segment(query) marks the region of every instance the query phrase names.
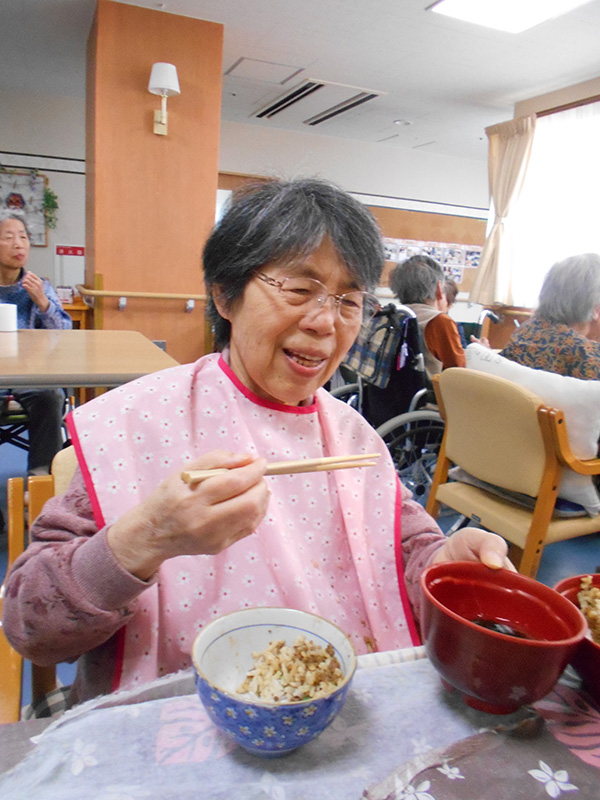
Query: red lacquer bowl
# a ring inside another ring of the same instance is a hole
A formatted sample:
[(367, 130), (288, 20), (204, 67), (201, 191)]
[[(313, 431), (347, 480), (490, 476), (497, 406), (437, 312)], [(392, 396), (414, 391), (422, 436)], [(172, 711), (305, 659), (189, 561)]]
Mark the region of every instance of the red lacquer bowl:
[[(600, 645), (595, 643), (586, 636), (580, 643), (572, 657), (571, 664), (579, 674), (582, 680), (584, 687), (596, 702), (600, 704)], [(579, 591), (582, 574), (564, 579), (553, 588), (565, 597), (578, 607), (577, 595)], [(592, 582), (594, 586), (600, 587), (600, 574), (592, 574)]]
[[(564, 596), (531, 578), (503, 569), (494, 571), (476, 562), (448, 562), (430, 566), (422, 573), (421, 582), (424, 595), (421, 618), (422, 633), (428, 657), (440, 675), (446, 688), (459, 690), (468, 705), (488, 713), (506, 714), (542, 698), (552, 689), (586, 634), (587, 624), (580, 610)], [(487, 625), (500, 626), (518, 635), (512, 635), (482, 626)]]

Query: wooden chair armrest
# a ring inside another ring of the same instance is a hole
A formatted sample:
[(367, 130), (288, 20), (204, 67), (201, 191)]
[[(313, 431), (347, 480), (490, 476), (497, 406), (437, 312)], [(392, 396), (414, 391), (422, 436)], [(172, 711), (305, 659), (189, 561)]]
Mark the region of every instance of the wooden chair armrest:
[(0, 725), (7, 723), (19, 721), (21, 709), (21, 684), (23, 664), (23, 658), (11, 646), (6, 638), (2, 629), (0, 627), (0, 672), (2, 679), (0, 690)]
[(542, 406), (538, 410), (538, 415), (541, 427), (550, 434), (554, 443), (556, 455), (559, 461), (563, 466), (567, 466), (577, 473), (584, 475), (591, 475), (600, 474), (600, 458), (585, 460), (578, 459), (573, 453), (568, 438), (564, 413), (560, 410)]

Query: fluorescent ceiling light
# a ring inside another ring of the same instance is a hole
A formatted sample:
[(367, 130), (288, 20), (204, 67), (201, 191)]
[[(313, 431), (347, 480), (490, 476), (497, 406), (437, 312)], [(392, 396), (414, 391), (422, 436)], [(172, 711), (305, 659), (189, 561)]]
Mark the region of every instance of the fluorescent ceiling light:
[(567, 13), (572, 10), (591, 1), (589, 0), (440, 0), (426, 9), (434, 12), (472, 23), (512, 33), (519, 33), (543, 22)]

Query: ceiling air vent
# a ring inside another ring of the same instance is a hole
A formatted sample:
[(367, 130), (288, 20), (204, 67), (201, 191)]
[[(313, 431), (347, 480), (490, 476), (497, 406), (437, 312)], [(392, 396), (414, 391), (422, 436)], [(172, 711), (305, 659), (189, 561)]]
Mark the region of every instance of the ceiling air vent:
[(258, 118), (270, 118), (280, 113), (290, 106), (298, 102), (318, 90), (324, 86), (323, 82), (313, 81), (306, 81), (293, 90), (288, 92), (254, 115)]
[(340, 84), (326, 82), (314, 79), (309, 79), (304, 81), (259, 110), (253, 116), (259, 119), (271, 119), (277, 116), (282, 122), (291, 123), (301, 123), (314, 126), (333, 118), (377, 97), (384, 93)]

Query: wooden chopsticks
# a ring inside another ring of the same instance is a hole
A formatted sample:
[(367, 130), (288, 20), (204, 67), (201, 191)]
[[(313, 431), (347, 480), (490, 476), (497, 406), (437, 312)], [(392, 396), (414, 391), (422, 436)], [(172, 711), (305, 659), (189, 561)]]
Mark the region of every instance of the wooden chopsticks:
[[(353, 468), (367, 467), (375, 465), (375, 459), (379, 458), (379, 453), (343, 456), (334, 456), (294, 461), (272, 462), (268, 464), (265, 475), (279, 475)], [(186, 470), (181, 473), (182, 480), (189, 484), (195, 484), (213, 476), (230, 472), (226, 467), (206, 470)]]

